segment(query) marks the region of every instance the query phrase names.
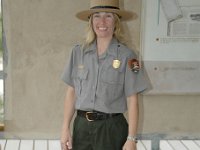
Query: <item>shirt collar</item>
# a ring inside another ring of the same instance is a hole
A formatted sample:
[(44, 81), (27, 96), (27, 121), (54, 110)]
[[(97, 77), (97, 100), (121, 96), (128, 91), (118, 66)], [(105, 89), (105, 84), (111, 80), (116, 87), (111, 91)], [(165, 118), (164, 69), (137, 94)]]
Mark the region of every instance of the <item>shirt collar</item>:
[(115, 38), (113, 38), (108, 47), (107, 52), (108, 54), (113, 56), (116, 57), (117, 56), (119, 51), (118, 52), (118, 47), (119, 49), (120, 45), (117, 39)]
[[(117, 39), (116, 38), (112, 38), (112, 39), (108, 47), (107, 52), (109, 54), (115, 56), (117, 56), (117, 50), (120, 46), (120, 45)], [(93, 43), (92, 41), (92, 45), (91, 43), (84, 51), (84, 55), (85, 54), (88, 52), (96, 51), (97, 47), (96, 43), (96, 39)]]

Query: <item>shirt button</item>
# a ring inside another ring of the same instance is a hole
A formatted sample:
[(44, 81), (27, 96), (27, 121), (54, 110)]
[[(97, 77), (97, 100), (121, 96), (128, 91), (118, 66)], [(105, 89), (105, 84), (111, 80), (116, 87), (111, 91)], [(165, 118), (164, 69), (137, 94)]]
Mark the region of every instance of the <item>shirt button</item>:
[(93, 101), (95, 100), (91, 100), (91, 103), (95, 102)]

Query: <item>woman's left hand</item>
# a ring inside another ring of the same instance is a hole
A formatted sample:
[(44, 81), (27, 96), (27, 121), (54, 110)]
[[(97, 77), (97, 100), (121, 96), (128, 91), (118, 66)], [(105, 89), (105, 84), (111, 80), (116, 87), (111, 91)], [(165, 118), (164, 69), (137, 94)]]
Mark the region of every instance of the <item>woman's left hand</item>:
[(137, 150), (136, 143), (133, 141), (127, 140), (125, 144), (124, 145), (122, 150)]

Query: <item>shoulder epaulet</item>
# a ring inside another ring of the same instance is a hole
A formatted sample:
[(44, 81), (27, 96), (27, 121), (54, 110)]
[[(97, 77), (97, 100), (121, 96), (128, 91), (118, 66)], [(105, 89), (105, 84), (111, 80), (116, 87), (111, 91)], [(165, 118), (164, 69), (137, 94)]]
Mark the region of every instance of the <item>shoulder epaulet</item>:
[(79, 44), (77, 44), (73, 46), (73, 49), (77, 49), (82, 46)]
[(119, 43), (118, 46), (120, 50), (120, 54), (123, 56), (127, 57), (131, 55), (136, 56), (132, 54), (134, 53), (133, 52), (130, 48), (123, 44)]
[(79, 47), (80, 45), (81, 44), (77, 44), (73, 47)]

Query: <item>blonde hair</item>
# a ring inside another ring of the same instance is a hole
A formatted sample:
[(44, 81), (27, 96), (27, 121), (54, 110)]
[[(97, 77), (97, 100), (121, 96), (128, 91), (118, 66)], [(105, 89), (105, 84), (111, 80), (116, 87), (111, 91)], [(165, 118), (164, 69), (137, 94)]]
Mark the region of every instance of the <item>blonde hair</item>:
[[(118, 41), (124, 44), (126, 44), (126, 40), (125, 40), (123, 32), (123, 28), (119, 17), (118, 15), (113, 13), (115, 22), (115, 27), (113, 35)], [(91, 16), (88, 22), (88, 26), (86, 32), (86, 37), (84, 43), (84, 47), (86, 47), (90, 45), (96, 38), (96, 35), (93, 29), (92, 22), (92, 18)]]

